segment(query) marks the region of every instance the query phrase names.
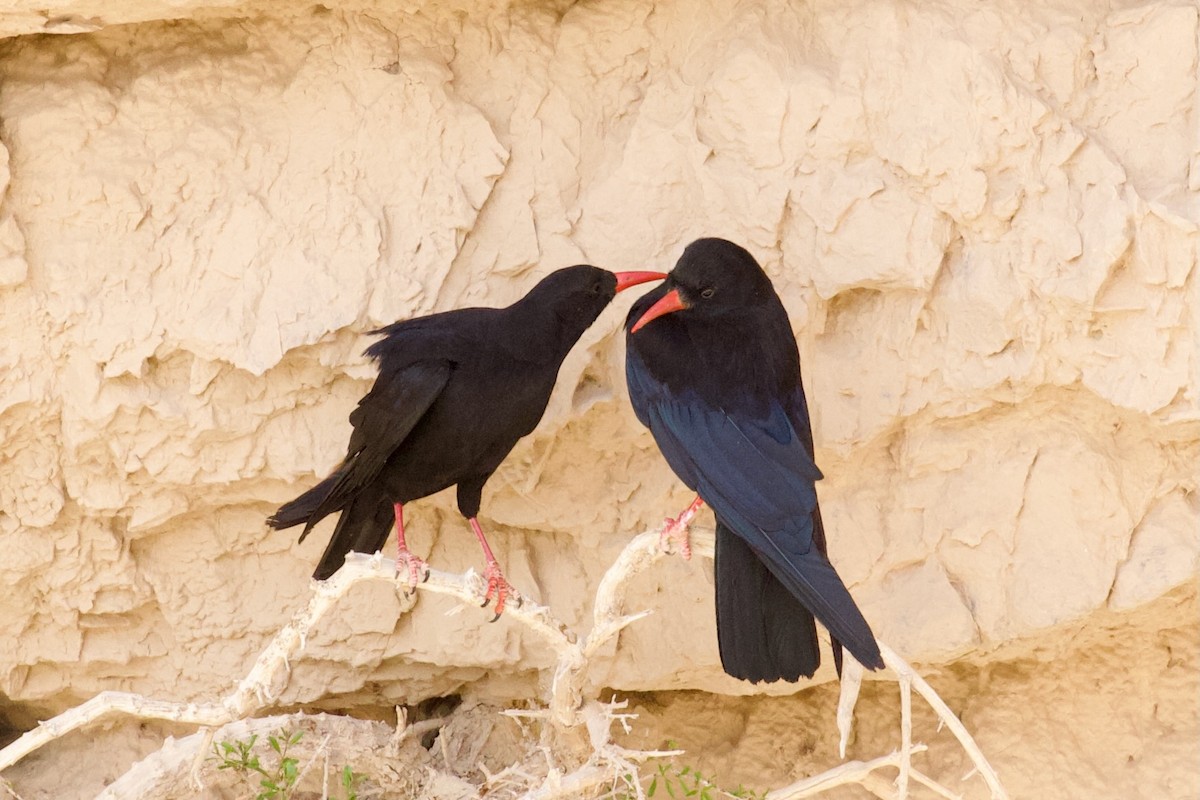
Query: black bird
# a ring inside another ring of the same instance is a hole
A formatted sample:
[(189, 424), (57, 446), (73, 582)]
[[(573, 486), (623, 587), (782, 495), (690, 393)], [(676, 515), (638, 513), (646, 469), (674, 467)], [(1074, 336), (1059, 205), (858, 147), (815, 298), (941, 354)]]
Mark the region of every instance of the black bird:
[(471, 308), (455, 310), (399, 322), (371, 332), (385, 336), (365, 351), (380, 366), (376, 382), (349, 417), (353, 429), (345, 459), (332, 475), (278, 510), (267, 522), (277, 530), (304, 524), (301, 541), (325, 515), (342, 512), (313, 577), (322, 581), (338, 571), (349, 551), (372, 553), (383, 547), (394, 519), (398, 540), (397, 569), (406, 564), (412, 584), (427, 565), (407, 549), (404, 535), (402, 505), (456, 485), (458, 506), (478, 537), (487, 562), (487, 603), (495, 592), (498, 617), (512, 587), (507, 583), (477, 521), (484, 484), (521, 437), (532, 431), (544, 413), (561, 364), (571, 348), (621, 289), (666, 277), (663, 273), (637, 272), (614, 273), (582, 264), (556, 271), (541, 280), (527, 295), (507, 308)]
[(822, 476), (814, 461), (810, 420), (801, 378), (798, 350), (786, 311), (766, 274), (746, 250), (726, 240), (709, 238), (690, 243), (665, 282), (637, 300), (627, 319), (627, 378), (632, 405), (640, 421), (649, 428), (674, 473), (699, 496), (693, 505), (664, 529), (664, 537), (679, 538), (687, 557), (687, 523), (703, 501), (713, 508), (717, 520), (715, 569), (717, 628), (722, 665), (729, 675), (754, 682), (810, 678), (821, 662), (813, 615), (832, 633), (835, 664), (840, 675), (843, 643), (863, 666), (874, 670), (883, 666), (877, 643), (866, 621), (828, 559), (815, 484)]

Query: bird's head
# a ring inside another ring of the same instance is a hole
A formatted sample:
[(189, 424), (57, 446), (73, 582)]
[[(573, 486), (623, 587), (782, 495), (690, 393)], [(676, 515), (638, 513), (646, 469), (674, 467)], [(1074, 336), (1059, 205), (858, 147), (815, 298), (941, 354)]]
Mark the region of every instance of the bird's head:
[(768, 300), (774, 295), (770, 279), (747, 250), (731, 242), (717, 238), (703, 238), (689, 244), (662, 286), (655, 293), (660, 296), (632, 325), (630, 332), (635, 333), (652, 321), (667, 314), (682, 312), (689, 318), (719, 317), (730, 312), (743, 310)]
[(613, 299), (617, 293), (633, 286), (667, 277), (664, 273), (652, 272), (613, 272), (589, 265), (577, 265), (557, 270), (542, 279), (526, 297), (533, 305), (552, 308), (559, 317), (578, 325), (580, 332), (590, 326)]

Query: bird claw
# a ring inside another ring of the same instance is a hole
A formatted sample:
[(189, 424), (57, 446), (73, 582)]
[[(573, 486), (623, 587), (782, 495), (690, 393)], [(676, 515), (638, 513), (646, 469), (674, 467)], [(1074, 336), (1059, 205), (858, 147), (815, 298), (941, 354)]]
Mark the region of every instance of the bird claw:
[[(397, 576), (402, 572), (402, 565), (408, 569), (408, 585), (410, 591), (414, 590), (418, 583), (424, 583), (429, 579), (430, 569), (427, 563), (406, 549), (397, 554), (396, 567)], [(419, 578), (423, 569), (424, 576)]]
[(491, 622), (498, 620), (503, 613), (506, 601), (511, 594), (516, 600), (519, 608), (522, 602), (521, 595), (505, 578), (498, 563), (493, 561), (488, 564), (485, 574), (487, 581), (487, 586), (482, 607), (487, 607), (494, 595), (496, 600), (495, 615)]
[(661, 550), (667, 553), (673, 552), (673, 546), (677, 546), (679, 552), (685, 561), (690, 561), (692, 554), (689, 525), (690, 516), (685, 513), (676, 518), (664, 518), (664, 524), (659, 536), (659, 546)]

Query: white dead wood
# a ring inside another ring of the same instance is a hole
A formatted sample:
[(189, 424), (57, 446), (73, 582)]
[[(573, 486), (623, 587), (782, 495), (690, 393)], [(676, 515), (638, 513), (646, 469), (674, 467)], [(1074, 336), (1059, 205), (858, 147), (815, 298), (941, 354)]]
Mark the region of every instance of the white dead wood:
[[(621, 724), (628, 732), (631, 715), (623, 713), (624, 703), (597, 703), (587, 674), (595, 656), (627, 626), (652, 612), (648, 610), (628, 614), (622, 609), (627, 584), (669, 554), (660, 547), (660, 532), (650, 531), (633, 538), (603, 576), (594, 599), (590, 633), (581, 637), (556, 618), (549, 608), (526, 599), (508, 604), (504, 617), (526, 628), (555, 651), (557, 662), (545, 709), (507, 712), (561, 728), (584, 728), (591, 751), (584, 756), (555, 754), (546, 744), (535, 747), (530, 758), (486, 778), (482, 794), (536, 800), (586, 796), (605, 787), (625, 786), (636, 798), (644, 797), (638, 766), (649, 759), (677, 756), (681, 751), (643, 751), (626, 749), (613, 742), (612, 725)], [(163, 749), (139, 763), (100, 797), (134, 796), (112, 792), (139, 786), (138, 797), (166, 797), (144, 789), (163, 786), (187, 764), (196, 783), (201, 783), (205, 754), (214, 739), (240, 724), (257, 726), (258, 721), (244, 718), (273, 705), (287, 685), (291, 661), (303, 650), (309, 634), (353, 587), (369, 581), (387, 581), (408, 592), (407, 576), (396, 577), (394, 560), (350, 553), (344, 566), (329, 580), (313, 584), (310, 602), (268, 643), (244, 678), (222, 699), (207, 703), (173, 703), (127, 693), (105, 692), (31, 730), (0, 752), (1, 771), (45, 744), (111, 714), (189, 723), (207, 728), (193, 736), (167, 742)], [(911, 756), (927, 748), (911, 742), (911, 691), (914, 686), (956, 736), (997, 799), (1007, 798), (994, 772), (959, 720), (905, 661), (880, 642), (884, 660), (900, 681), (902, 697), (901, 747), (898, 752), (866, 762), (854, 761), (769, 794), (770, 800), (794, 800), (853, 783), (883, 798), (906, 798), (909, 781), (918, 783), (949, 799), (957, 795), (911, 767)], [(433, 570), (415, 590), (449, 596), (466, 606), (479, 606), (484, 598), (485, 580), (472, 570), (460, 575)], [(848, 657), (837, 717), (844, 755), (863, 670)], [(445, 721), (432, 719), (409, 727), (403, 714), (381, 749), (394, 753)], [(714, 547), (712, 531), (693, 531), (693, 553), (711, 558)], [(875, 774), (884, 767), (899, 770), (895, 785)], [(336, 735), (321, 740), (325, 749), (336, 741)], [(442, 777), (461, 788), (463, 783), (448, 775)]]
[[(910, 781), (919, 783), (945, 798), (959, 798), (958, 794), (912, 768), (911, 756), (928, 748), (924, 745), (914, 745), (912, 741), (912, 712), (911, 697), (913, 687), (930, 704), (940, 723), (951, 730), (989, 788), (993, 800), (1007, 800), (1008, 796), (995, 771), (963, 724), (931, 687), (908, 663), (883, 642), (879, 642), (880, 651), (886, 666), (895, 674), (900, 688), (901, 706), (901, 746), (899, 751), (869, 762), (850, 762), (836, 769), (770, 793), (769, 800), (795, 800), (816, 795), (828, 788), (850, 782), (864, 786), (886, 799), (906, 800)], [(852, 726), (853, 712), (858, 698), (864, 671), (861, 665), (847, 654), (843, 671), (837, 716), (840, 739), (840, 753), (844, 758)], [(881, 794), (872, 787), (870, 779), (875, 770), (893, 766), (899, 772), (893, 789)], [(822, 783), (835, 777), (838, 783)]]

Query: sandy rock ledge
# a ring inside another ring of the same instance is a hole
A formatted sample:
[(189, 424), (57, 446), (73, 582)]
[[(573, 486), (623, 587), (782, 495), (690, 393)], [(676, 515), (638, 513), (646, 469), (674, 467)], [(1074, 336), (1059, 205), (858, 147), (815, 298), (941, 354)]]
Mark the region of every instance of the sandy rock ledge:
[[(744, 243), (769, 270), (791, 314), (804, 362), (833, 559), (881, 636), (927, 673), (979, 738), (1016, 797), (1200, 797), (1197, 584), (1200, 571), (1200, 388), (1197, 257), (1200, 247), (1200, 11), (1176, 2), (747, 2), (317, 3), (129, 0), (41, 5), (19, 0), (0, 11), (0, 744), (106, 689), (195, 703), (222, 695), (302, 603), (329, 526), (299, 545), (291, 533), (268, 533), (263, 518), (338, 462), (348, 430), (346, 416), (371, 381), (364, 331), (399, 318), (465, 305), (509, 303), (548, 270), (582, 261), (616, 269), (668, 267), (691, 238), (718, 234)], [(625, 543), (690, 501), (631, 414), (623, 385), (622, 297), (578, 344), (540, 428), (517, 448), (484, 492), (484, 522), (511, 579), (570, 626), (586, 631), (598, 580)], [(752, 687), (727, 679), (718, 663), (707, 565), (664, 562), (630, 590), (629, 607), (656, 609), (600, 657), (598, 681), (638, 707), (637, 746), (678, 742), (723, 785), (777, 786), (836, 762), (831, 669), (806, 686)], [(554, 657), (516, 625), (486, 625), (442, 598), (422, 596), (409, 612), (389, 588), (363, 587), (310, 640), (273, 712), (346, 712), (394, 725), (394, 710), (459, 697), (464, 714), (519, 705), (542, 695)], [(116, 724), (67, 738), (3, 774), (23, 799), (90, 797), (179, 727)], [(450, 573), (480, 566), (474, 542), (446, 493), (411, 506), (414, 549)], [(867, 684), (859, 712), (859, 755), (894, 748), (894, 686)], [(932, 746), (924, 770), (960, 777), (964, 766)]]

